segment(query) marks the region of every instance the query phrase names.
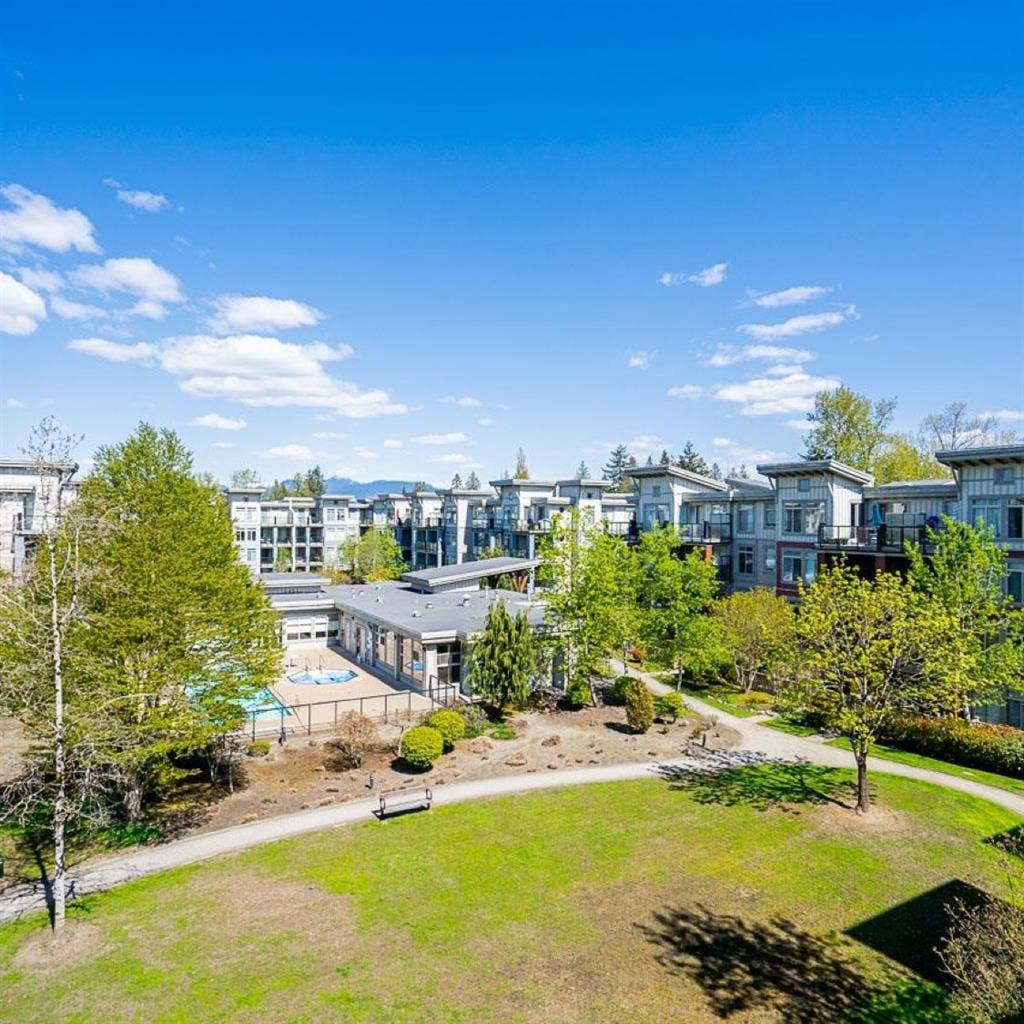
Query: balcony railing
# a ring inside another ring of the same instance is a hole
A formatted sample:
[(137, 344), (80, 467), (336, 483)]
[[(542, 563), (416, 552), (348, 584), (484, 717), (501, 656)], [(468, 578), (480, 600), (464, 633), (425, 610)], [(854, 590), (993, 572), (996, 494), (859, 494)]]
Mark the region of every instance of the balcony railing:
[(820, 548), (898, 553), (903, 551), (907, 542), (920, 545), (924, 543), (928, 524), (922, 519), (916, 522), (891, 523), (869, 526), (822, 524), (818, 531), (817, 543)]
[(680, 526), (680, 535), (684, 543), (711, 544), (728, 543), (732, 537), (731, 525), (730, 521), (703, 521), (698, 523), (687, 523)]

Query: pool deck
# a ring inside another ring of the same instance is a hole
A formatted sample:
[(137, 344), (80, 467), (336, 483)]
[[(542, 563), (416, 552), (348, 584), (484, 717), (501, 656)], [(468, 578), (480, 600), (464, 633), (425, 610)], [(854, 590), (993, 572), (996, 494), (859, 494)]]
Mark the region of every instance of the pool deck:
[[(429, 711), (433, 705), (428, 698), (406, 688), (390, 685), (364, 666), (347, 657), (338, 648), (312, 644), (292, 644), (285, 649), (285, 672), (270, 688), (283, 705), (294, 708), (284, 720), (289, 731), (322, 731), (330, 728), (338, 718), (351, 710), (373, 718), (389, 718), (409, 712), (418, 713)], [(308, 665), (309, 670), (354, 671), (357, 677), (343, 684), (308, 684), (291, 682), (287, 677), (306, 670)], [(256, 732), (266, 734), (277, 732), (281, 724), (278, 720), (269, 719), (256, 722)]]

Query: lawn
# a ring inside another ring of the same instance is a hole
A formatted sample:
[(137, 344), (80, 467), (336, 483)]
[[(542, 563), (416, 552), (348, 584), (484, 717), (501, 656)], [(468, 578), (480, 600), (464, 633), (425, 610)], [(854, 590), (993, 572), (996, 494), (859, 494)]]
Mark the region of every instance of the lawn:
[[(680, 691), (701, 701), (711, 706), (737, 717), (745, 718), (762, 712), (766, 709), (744, 703), (743, 699), (745, 695), (738, 689), (725, 686), (696, 686), (684, 683)], [(672, 685), (676, 684), (673, 676), (658, 676), (659, 680)]]
[(721, 775), (582, 786), (436, 809), (432, 812), (274, 843), (240, 855), (148, 878), (88, 900), (75, 914), (72, 940), (57, 970), (38, 947), (44, 931), (38, 919), (0, 929), (0, 1015), (7, 1024), (62, 1022), (387, 1022), (393, 1024), (586, 1022), (648, 1024), (725, 1020), (902, 1022), (944, 1021), (941, 992), (872, 948), (883, 944), (896, 959), (925, 955), (934, 943), (921, 931), (952, 882), (1003, 890), (1004, 855), (985, 839), (1019, 825), (1012, 813), (970, 797), (898, 778), (872, 781), (881, 809), (866, 822), (849, 813), (851, 773), (832, 769), (788, 766), (735, 770)]
[[(873, 744), (870, 750), (872, 756), (963, 778), (968, 779), (1020, 795), (1024, 795), (1024, 780), (979, 769), (966, 767), (882, 744)], [(827, 742), (829, 745), (846, 750), (851, 750), (848, 739), (841, 737)]]

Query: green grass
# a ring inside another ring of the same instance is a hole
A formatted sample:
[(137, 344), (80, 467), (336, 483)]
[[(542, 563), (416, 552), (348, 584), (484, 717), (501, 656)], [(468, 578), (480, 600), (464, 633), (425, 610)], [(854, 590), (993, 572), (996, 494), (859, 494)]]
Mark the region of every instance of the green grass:
[[(687, 1024), (729, 1019), (726, 996), (758, 1020), (855, 1020), (861, 1023), (945, 1021), (942, 994), (842, 932), (957, 879), (1002, 892), (1006, 864), (987, 838), (1021, 824), (1010, 812), (962, 794), (894, 777), (873, 779), (874, 795), (885, 808), (879, 820), (864, 822), (834, 801), (849, 802), (852, 773), (824, 768), (775, 767), (730, 771), (719, 777), (590, 785), (438, 808), (431, 812), (305, 836), (145, 879), (88, 899), (73, 915), (85, 939), (57, 970), (18, 951), (42, 932), (39, 918), (0, 928), (0, 998), (5, 1024), (288, 1022), (344, 1021), (348, 1024), (469, 1024), (473, 1022)], [(911, 951), (932, 948), (900, 913), (888, 928)]]
[(817, 728), (800, 723), (793, 722), (783, 718), (770, 718), (762, 721), (758, 724), (783, 732), (797, 736), (807, 736), (816, 735), (819, 731)]
[[(760, 713), (763, 709), (750, 708), (735, 699), (741, 696), (740, 691), (726, 687), (699, 687), (684, 683), (681, 688), (681, 692), (700, 700), (720, 710), (738, 717), (745, 718)], [(675, 680), (674, 676), (660, 680), (674, 686)]]
[[(871, 755), (880, 758), (968, 779), (1013, 793), (1024, 796), (1024, 780), (1019, 779), (979, 769), (965, 767), (931, 757), (910, 752), (882, 744), (873, 744), (870, 750)], [(828, 745), (847, 750), (851, 749), (848, 739), (842, 737), (827, 741)]]

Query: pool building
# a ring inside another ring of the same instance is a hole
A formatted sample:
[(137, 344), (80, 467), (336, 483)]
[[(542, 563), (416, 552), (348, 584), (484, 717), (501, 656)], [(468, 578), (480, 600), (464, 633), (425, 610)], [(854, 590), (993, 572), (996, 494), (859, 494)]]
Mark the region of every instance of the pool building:
[[(265, 574), (260, 577), (280, 618), (282, 641), (290, 646), (306, 642), (332, 645), (347, 657), (382, 678), (445, 701), (457, 692), (468, 698), (472, 692), (462, 672), (464, 647), (484, 626), (489, 608), (496, 602), (503, 602), (511, 616), (523, 611), (535, 629), (543, 625), (543, 604), (533, 599), (530, 581), (539, 559), (498, 558), (407, 573), (400, 580), (358, 585), (332, 585), (327, 577), (297, 573)], [(480, 585), (499, 581), (522, 586), (522, 591)]]

